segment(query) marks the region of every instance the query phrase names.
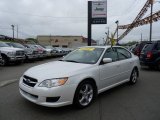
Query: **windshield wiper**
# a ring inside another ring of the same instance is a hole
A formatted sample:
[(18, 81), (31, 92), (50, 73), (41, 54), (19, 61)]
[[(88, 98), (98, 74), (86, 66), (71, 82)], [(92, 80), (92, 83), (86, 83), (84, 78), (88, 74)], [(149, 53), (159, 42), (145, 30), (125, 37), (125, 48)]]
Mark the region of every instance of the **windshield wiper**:
[(69, 62), (80, 63), (78, 61), (72, 60), (61, 60), (64, 61)]

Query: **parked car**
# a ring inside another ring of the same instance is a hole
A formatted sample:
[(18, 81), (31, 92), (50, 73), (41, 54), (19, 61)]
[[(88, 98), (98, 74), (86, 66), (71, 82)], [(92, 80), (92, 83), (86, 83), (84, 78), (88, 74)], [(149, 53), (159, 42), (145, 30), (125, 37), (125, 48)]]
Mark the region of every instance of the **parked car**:
[(140, 56), (141, 51), (146, 44), (150, 44), (152, 42), (148, 41), (143, 41), (138, 44), (137, 45), (132, 51), (134, 54), (135, 56), (136, 54), (139, 58)]
[(140, 56), (140, 64), (143, 66), (156, 67), (160, 69), (160, 41), (155, 41), (157, 42), (153, 42), (150, 44), (145, 45), (145, 46), (142, 50)]
[(129, 50), (133, 53), (134, 52), (136, 47), (137, 47), (138, 44), (137, 43), (129, 47)]
[(40, 59), (47, 57), (47, 52), (46, 51), (42, 46), (33, 44), (27, 44), (28, 46), (36, 50), (37, 52), (38, 50), (38, 58), (42, 58)]
[(64, 52), (65, 50), (65, 55), (71, 52), (72, 50), (69, 48), (61, 48)]
[(54, 48), (58, 51), (58, 55), (61, 56), (65, 55), (66, 54), (64, 50), (63, 51), (60, 47), (56, 47)]
[(2, 62), (1, 50), (0, 53), (0, 66)]
[(110, 47), (112, 46), (92, 46), (90, 47), (85, 47), (79, 48), (70, 53), (62, 59), (58, 61), (55, 61), (36, 66), (26, 71), (20, 79), (19, 83), (20, 93), (24, 98), (34, 103), (44, 106), (53, 107), (57, 107), (72, 104), (76, 105), (78, 107), (83, 108), (89, 106), (95, 98), (97, 94), (126, 82), (128, 82), (132, 84), (136, 84), (139, 74), (139, 58), (126, 49), (122, 47), (118, 46)]
[(19, 43), (7, 42), (6, 45), (7, 43), (10, 47), (19, 48), (23, 49), (25, 52), (25, 59), (28, 60), (33, 60), (37, 58), (37, 55), (33, 53), (35, 52), (32, 50), (32, 49), (25, 46)]
[(20, 63), (24, 61), (25, 57), (25, 53), (23, 49), (17, 48), (12, 48), (4, 42), (0, 42), (0, 49), (2, 57), (2, 65), (5, 65), (11, 62), (15, 62)]
[(54, 56), (59, 56), (59, 51), (55, 48), (49, 45), (45, 46), (46, 49), (52, 49), (53, 55)]
[(45, 49), (47, 57), (51, 57), (55, 56), (54, 50), (52, 48), (40, 45)]

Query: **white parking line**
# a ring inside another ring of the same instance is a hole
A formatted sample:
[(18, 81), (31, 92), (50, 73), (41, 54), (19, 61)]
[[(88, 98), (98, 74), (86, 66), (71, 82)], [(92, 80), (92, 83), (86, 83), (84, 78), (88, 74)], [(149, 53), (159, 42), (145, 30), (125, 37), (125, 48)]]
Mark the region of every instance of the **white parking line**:
[(14, 79), (10, 80), (7, 80), (0, 82), (0, 87), (3, 87), (13, 83), (18, 81), (18, 79)]

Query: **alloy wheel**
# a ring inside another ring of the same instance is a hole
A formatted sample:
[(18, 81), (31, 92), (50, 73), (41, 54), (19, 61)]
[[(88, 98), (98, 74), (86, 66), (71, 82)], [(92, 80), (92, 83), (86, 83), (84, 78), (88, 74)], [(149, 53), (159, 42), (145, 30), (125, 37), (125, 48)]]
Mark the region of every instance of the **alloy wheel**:
[(84, 84), (80, 89), (78, 97), (79, 104), (83, 106), (86, 106), (90, 104), (93, 98), (93, 93), (94, 95), (93, 90), (93, 89), (92, 85), (88, 84)]
[(131, 78), (132, 82), (132, 83), (136, 83), (138, 78), (138, 75), (136, 70), (134, 70), (132, 74), (132, 80)]

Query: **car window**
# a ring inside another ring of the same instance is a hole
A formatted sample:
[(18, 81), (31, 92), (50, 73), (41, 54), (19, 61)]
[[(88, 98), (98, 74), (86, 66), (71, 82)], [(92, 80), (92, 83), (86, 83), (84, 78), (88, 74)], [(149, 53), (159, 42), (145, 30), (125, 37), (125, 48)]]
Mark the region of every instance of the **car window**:
[(153, 50), (152, 49), (154, 45), (155, 44), (147, 44), (143, 47), (142, 52)]
[(0, 47), (11, 47), (5, 43), (0, 42)]
[(107, 49), (103, 57), (104, 58), (111, 58), (113, 62), (118, 60), (118, 56), (115, 48), (110, 48), (108, 49)]
[(123, 60), (126, 59), (131, 58), (131, 53), (125, 49), (123, 48), (116, 48), (117, 50), (118, 55), (119, 59), (119, 60)]

